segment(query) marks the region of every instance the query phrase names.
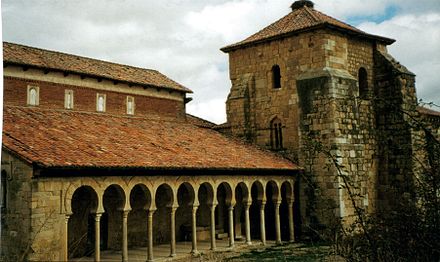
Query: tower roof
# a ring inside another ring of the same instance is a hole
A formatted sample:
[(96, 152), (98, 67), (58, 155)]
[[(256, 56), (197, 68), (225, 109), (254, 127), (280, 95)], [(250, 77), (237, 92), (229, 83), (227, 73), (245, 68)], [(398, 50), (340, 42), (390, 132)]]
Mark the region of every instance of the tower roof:
[(385, 44), (391, 44), (396, 40), (380, 36), (369, 34), (352, 26), (327, 15), (314, 9), (313, 6), (313, 2), (306, 0), (295, 1), (291, 6), (292, 11), (287, 15), (263, 29), (240, 42), (221, 48), (222, 51), (227, 52), (241, 48), (261, 43), (283, 38), (302, 32), (309, 31), (321, 28), (329, 28), (341, 31), (347, 34), (354, 35), (365, 38), (381, 42)]

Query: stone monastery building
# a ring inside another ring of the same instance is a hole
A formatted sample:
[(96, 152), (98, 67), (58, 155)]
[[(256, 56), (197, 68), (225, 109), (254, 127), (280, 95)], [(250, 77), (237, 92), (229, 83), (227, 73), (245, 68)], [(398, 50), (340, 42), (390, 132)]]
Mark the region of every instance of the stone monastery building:
[[(395, 40), (364, 32), (315, 10), (312, 2), (301, 0), (293, 3), (289, 14), (243, 41), (221, 48), (229, 56), (232, 87), (226, 103), (228, 122), (219, 126), (185, 113), (185, 105), (192, 100), (186, 96), (192, 91), (156, 71), (113, 63), (11, 43), (3, 43), (4, 89), (3, 142), (1, 161), (1, 258), (7, 261), (66, 261), (88, 256), (100, 262), (102, 252), (114, 251), (125, 261), (136, 259), (153, 261), (160, 247), (167, 245), (171, 258), (180, 252), (196, 254), (202, 251), (201, 242), (213, 251), (225, 240), (230, 249), (240, 244), (251, 245), (294, 241), (306, 226), (324, 225), (330, 216), (349, 220), (354, 211), (337, 170), (349, 175), (359, 192), (358, 204), (372, 212), (391, 204), (391, 194), (410, 192), (412, 175), (417, 173), (417, 166), (412, 160), (415, 141), (427, 137), (407, 121), (414, 118), (421, 118), (434, 130), (440, 126), (440, 113), (417, 107), (414, 75), (390, 56), (385, 48)], [(328, 155), (318, 154), (313, 145), (328, 149), (336, 164), (331, 166)], [(178, 248), (183, 240), (189, 244), (183, 251)]]

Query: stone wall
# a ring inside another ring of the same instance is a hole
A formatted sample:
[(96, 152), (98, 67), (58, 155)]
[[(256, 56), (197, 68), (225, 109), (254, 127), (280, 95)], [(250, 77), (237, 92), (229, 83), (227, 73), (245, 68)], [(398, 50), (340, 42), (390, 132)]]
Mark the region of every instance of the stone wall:
[(32, 242), (31, 221), (31, 216), (33, 212), (32, 208), (37, 208), (42, 203), (32, 199), (32, 189), (31, 178), (33, 174), (33, 170), (31, 166), (9, 154), (8, 152), (2, 151), (1, 167), (2, 171), (2, 175), (6, 175), (6, 198), (5, 205), (1, 211), (1, 235), (0, 256), (8, 261), (18, 261), (26, 257), (26, 254), (32, 252), (31, 246)]
[(418, 165), (413, 157), (417, 150), (417, 140), (423, 135), (415, 124), (417, 100), (415, 92), (415, 76), (385, 52), (377, 51), (375, 54), (375, 95), (376, 99), (375, 106), (375, 114), (377, 129), (377, 137), (378, 145), (377, 150), (379, 158), (379, 165), (377, 177), (377, 207), (382, 210), (399, 203), (394, 203), (404, 196), (408, 198), (414, 195), (414, 174), (419, 170)]
[[(39, 177), (39, 171), (3, 151), (2, 156), (2, 170), (12, 170), (12, 176), (8, 183), (7, 212), (2, 215), (2, 260), (15, 261), (22, 257), (29, 261), (62, 261), (67, 253), (72, 257), (78, 257), (94, 254), (94, 221), (96, 213), (102, 213), (100, 224), (101, 234), (101, 249), (121, 250), (122, 242), (122, 210), (128, 212), (128, 247), (145, 246), (147, 235), (147, 209), (155, 209), (153, 221), (154, 244), (169, 243), (170, 237), (170, 206), (177, 208), (175, 220), (177, 241), (188, 239), (181, 227), (191, 221), (192, 204), (198, 205), (198, 228), (206, 227), (210, 222), (209, 203), (216, 202), (217, 190), (220, 184), (225, 183), (235, 204), (235, 188), (240, 184), (248, 193), (254, 183), (261, 184), (264, 191), (268, 183), (280, 190), (281, 186), (292, 189), (295, 179), (295, 174), (255, 176), (242, 176), (229, 174), (212, 176), (183, 176), (171, 175), (117, 176), (111, 174), (100, 176), (66, 176), (63, 170), (48, 177)], [(286, 192), (276, 196), (285, 199), (287, 195), (292, 196), (294, 192)], [(206, 231), (200, 231), (200, 240), (207, 239)], [(184, 185), (187, 191), (178, 193)], [(157, 190), (163, 187), (167, 190)]]
[[(335, 216), (350, 217), (354, 212), (351, 200), (345, 191), (339, 189), (343, 182), (337, 176), (337, 170), (333, 167), (329, 167), (329, 158), (321, 155), (315, 159), (305, 151), (307, 141), (312, 139), (326, 146), (341, 166), (355, 188), (355, 193), (363, 196), (356, 200), (360, 207), (374, 210), (374, 198), (376, 194), (374, 185), (377, 172), (376, 140), (373, 102), (374, 94), (374, 42), (345, 35), (339, 32), (321, 29), (311, 32), (305, 32), (291, 37), (258, 44), (229, 52), (231, 88), (227, 103), (227, 115), (232, 134), (243, 137), (263, 147), (270, 148), (270, 121), (276, 117), (282, 120), (284, 148), (280, 153), (304, 166), (308, 166), (313, 182), (318, 184), (318, 189), (308, 188), (309, 178), (305, 177), (301, 187), (302, 218), (304, 223), (321, 223), (318, 218), (325, 215), (312, 214), (312, 210), (322, 213), (324, 208)], [(359, 68), (365, 68), (367, 76), (367, 89), (366, 96), (360, 97), (358, 80)], [(281, 89), (272, 88), (271, 69), (274, 64), (281, 68)], [(311, 200), (318, 196), (323, 197), (333, 204), (324, 201)]]

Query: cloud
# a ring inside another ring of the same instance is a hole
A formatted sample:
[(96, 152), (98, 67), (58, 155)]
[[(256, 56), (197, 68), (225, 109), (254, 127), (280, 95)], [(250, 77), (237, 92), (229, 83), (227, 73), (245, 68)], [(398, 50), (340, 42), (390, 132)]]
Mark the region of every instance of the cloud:
[(389, 53), (393, 56), (410, 70), (416, 74), (416, 85), (418, 93), (418, 97), (426, 101), (433, 102), (440, 105), (440, 77), (438, 73), (440, 70), (440, 12), (438, 13), (429, 13), (417, 15), (412, 14), (400, 15), (381, 23), (377, 23), (367, 22), (359, 25), (360, 29), (371, 33), (390, 37), (397, 40), (393, 45), (389, 46)]
[[(3, 40), (142, 67), (156, 69), (194, 91), (194, 100), (188, 104), (188, 111), (219, 123), (225, 120), (225, 101), (230, 88), (228, 56), (218, 49), (224, 46), (242, 40), (287, 14), (293, 0), (169, 0), (165, 1), (139, 0), (122, 1), (118, 0), (88, 0), (66, 1), (42, 0), (2, 0)], [(355, 25), (368, 32), (396, 38), (397, 42), (390, 47), (390, 53), (417, 74), (417, 84), (421, 98), (438, 97), (438, 88), (436, 84), (440, 82), (439, 63), (438, 15), (440, 11), (440, 2), (436, 0), (349, 0), (315, 0), (315, 8), (339, 19), (361, 22)], [(374, 16), (382, 18), (380, 23), (375, 23), (370, 19)], [(387, 10), (392, 6), (397, 12), (390, 15)]]

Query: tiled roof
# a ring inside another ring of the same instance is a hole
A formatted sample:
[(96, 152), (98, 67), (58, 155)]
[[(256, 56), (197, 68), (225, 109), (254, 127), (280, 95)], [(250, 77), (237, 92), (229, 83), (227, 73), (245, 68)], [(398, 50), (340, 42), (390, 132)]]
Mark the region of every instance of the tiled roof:
[(216, 124), (204, 119), (195, 116), (190, 114), (186, 114), (186, 118), (187, 122), (197, 126), (200, 127), (209, 128), (213, 128), (217, 125)]
[(433, 110), (425, 107), (419, 106), (418, 105), (417, 110), (418, 112), (422, 114), (427, 115), (433, 116), (440, 117), (440, 112), (438, 111)]
[(222, 48), (222, 51), (227, 52), (246, 46), (268, 41), (275, 39), (282, 38), (298, 32), (316, 29), (317, 28), (326, 26), (336, 28), (352, 34), (359, 35), (368, 38), (376, 39), (385, 43), (390, 44), (394, 42), (394, 40), (387, 38), (366, 33), (354, 27), (329, 16), (322, 13), (308, 6), (302, 6), (304, 7), (297, 8), (284, 17), (242, 41)]
[(253, 170), (257, 169), (280, 170), (294, 170), (299, 169), (295, 164), (270, 152), (224, 136), (218, 132), (207, 128), (201, 128), (189, 123), (159, 119), (150, 119), (138, 117), (127, 117), (81, 112), (24, 107), (12, 107), (6, 106), (4, 110), (3, 135), (3, 147), (28, 162), (44, 168), (76, 168), (80, 167), (89, 168), (100, 167), (113, 168), (184, 169), (222, 169)]
[(123, 82), (141, 85), (159, 87), (167, 89), (185, 92), (192, 92), (189, 89), (172, 80), (166, 76), (155, 70), (146, 69), (103, 61), (79, 56), (53, 51), (46, 50), (7, 42), (3, 42), (3, 59), (4, 63), (23, 65), (44, 69), (62, 71), (62, 72), (73, 73), (88, 76), (113, 80)]

